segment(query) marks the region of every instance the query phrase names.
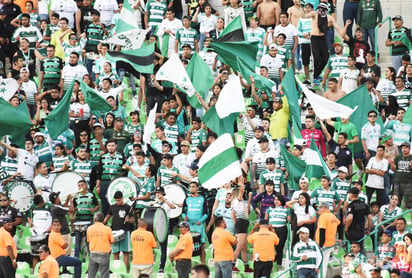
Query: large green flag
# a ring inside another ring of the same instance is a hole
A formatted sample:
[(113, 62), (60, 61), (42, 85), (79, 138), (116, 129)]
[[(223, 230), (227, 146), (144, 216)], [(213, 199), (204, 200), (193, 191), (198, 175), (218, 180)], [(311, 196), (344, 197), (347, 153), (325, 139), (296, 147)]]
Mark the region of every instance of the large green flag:
[(241, 74), (242, 74), (243, 78), (247, 81), (247, 83), (251, 84), (250, 78), (248, 77), (252, 76), (254, 79), (256, 88), (261, 90), (267, 92), (270, 97), (271, 95), (272, 89), (276, 84), (271, 80), (260, 75), (255, 73), (254, 71), (250, 70), (250, 68), (244, 64), (243, 60), (238, 57), (237, 58), (237, 64)]
[(16, 108), (6, 101), (4, 98), (0, 97), (0, 137), (7, 135), (11, 135), (13, 143), (15, 143), (20, 146), (24, 146), (24, 141), (25, 135), (29, 130), (32, 124), (30, 120), (29, 112), (27, 106), (26, 102), (24, 101)]
[(84, 96), (86, 102), (89, 106), (92, 114), (98, 117), (100, 117), (102, 113), (108, 112), (112, 110), (113, 109), (112, 107), (104, 98), (97, 94), (97, 92), (91, 88), (86, 84), (83, 82), (81, 82), (81, 90)]
[(289, 188), (293, 189), (294, 190), (299, 190), (299, 181), (303, 174), (304, 174), (306, 166), (306, 163), (302, 160), (294, 156), (290, 153), (288, 151), (283, 145), (280, 145), (281, 150), (281, 154), (284, 160), (285, 164), (285, 166), (289, 174)]
[(306, 177), (310, 180), (314, 178), (320, 178), (324, 175), (331, 176), (330, 171), (327, 166), (318, 148), (317, 147), (315, 140), (313, 138), (313, 132), (312, 134), (311, 143), (309, 149), (306, 149), (307, 155), (305, 174)]
[(50, 137), (54, 140), (69, 127), (69, 114), (70, 102), (74, 84), (75, 78), (69, 88), (66, 92), (61, 100), (55, 108), (44, 118), (45, 124), (48, 130)]
[(238, 65), (237, 60), (238, 58), (242, 60), (243, 64), (252, 71), (256, 70), (255, 69), (256, 61), (256, 56), (258, 49), (258, 41), (227, 41), (222, 42), (217, 41), (210, 43), (210, 47), (218, 54), (218, 58), (221, 62), (230, 66), (236, 71), (241, 71)]
[[(353, 109), (357, 106), (357, 109), (351, 114), (350, 118), (350, 122), (355, 125), (359, 135), (359, 140), (361, 135), (361, 131), (364, 124), (368, 123), (368, 112), (372, 110), (377, 111), (376, 107), (374, 106), (370, 96), (366, 87), (366, 85), (362, 85), (350, 93), (338, 100), (337, 103), (345, 105)], [(354, 152), (359, 152), (363, 151), (363, 146), (362, 148), (361, 140), (358, 141), (360, 142), (354, 145)], [(377, 122), (381, 127), (381, 131), (383, 134), (384, 130), (383, 123), (380, 117), (378, 117)]]
[(130, 5), (129, 1), (124, 1), (123, 3), (123, 7), (120, 13), (119, 19), (115, 27), (115, 33), (117, 34), (124, 33), (129, 31), (138, 30), (138, 26), (135, 18), (133, 10)]
[[(206, 94), (210, 89), (213, 84), (214, 79), (213, 74), (211, 70), (204, 60), (195, 51), (186, 68), (187, 73), (197, 93), (199, 93), (204, 99)], [(197, 95), (192, 96), (187, 98), (192, 107), (197, 108), (202, 108), (202, 106), (196, 96)]]
[(140, 49), (117, 51), (108, 51), (105, 56), (108, 61), (116, 63), (116, 68), (123, 68), (127, 71), (130, 72), (136, 76), (139, 76), (139, 73), (153, 74), (154, 47), (154, 43), (152, 43), (148, 45), (143, 44)]
[(295, 77), (294, 74), (292, 66), (288, 68), (288, 70), (283, 79), (281, 83), (282, 89), (287, 99), (289, 104), (291, 117), (297, 122), (295, 123), (300, 123), (301, 121), (300, 108), (298, 101), (300, 94), (296, 87)]
[(407, 34), (406, 33), (402, 33), (402, 36), (398, 39), (397, 40), (401, 41), (404, 45), (410, 49), (412, 49), (412, 45), (411, 38), (407, 36)]
[(245, 37), (242, 26), (241, 18), (242, 17), (238, 16), (229, 23), (227, 27), (225, 27), (219, 37), (219, 38), (215, 40), (221, 42), (234, 41), (244, 41)]
[(219, 136), (225, 133), (230, 133), (232, 136), (234, 133), (234, 123), (236, 119), (239, 115), (239, 113), (233, 113), (226, 117), (222, 118), (219, 117), (216, 110), (215, 105), (214, 105), (202, 116), (202, 120), (206, 125), (209, 128)]
[(405, 123), (412, 124), (412, 108), (411, 108), (412, 106), (409, 106), (409, 107), (405, 113), (403, 118), (403, 122)]

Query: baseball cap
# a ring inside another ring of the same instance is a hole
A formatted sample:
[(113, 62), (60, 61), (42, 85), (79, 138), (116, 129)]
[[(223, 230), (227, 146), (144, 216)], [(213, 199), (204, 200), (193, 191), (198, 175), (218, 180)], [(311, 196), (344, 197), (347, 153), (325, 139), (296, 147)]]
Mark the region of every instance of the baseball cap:
[(277, 44), (273, 43), (271, 45), (270, 43), (269, 50), (278, 50), (278, 48)]
[(278, 96), (279, 97), (275, 97), (273, 100), (273, 102), (276, 102), (283, 103), (282, 98)]
[(343, 47), (342, 43), (338, 41), (339, 42), (335, 42), (333, 45), (333, 47), (338, 46), (338, 45), (342, 47)]
[(268, 143), (269, 141), (266, 137), (262, 137), (259, 141), (259, 143)]
[(189, 146), (190, 148), (190, 143), (187, 141), (185, 140), (181, 142), (181, 146)]
[(190, 227), (189, 223), (185, 221), (181, 221), (177, 226), (179, 227), (188, 228)]
[(307, 177), (301, 177), (299, 181), (299, 183), (300, 183), (304, 182), (309, 183), (309, 181)]
[(349, 189), (348, 193), (354, 194), (357, 195), (361, 192), (360, 191), (358, 188), (354, 187), (353, 187)]
[(95, 123), (94, 125), (93, 123), (93, 128), (98, 127), (103, 128), (103, 126), (99, 123)]
[(116, 116), (115, 121), (122, 121), (123, 123), (123, 119), (121, 117), (117, 117)]
[(385, 234), (390, 237), (392, 237), (392, 231), (388, 230), (383, 231), (383, 234)]
[(165, 195), (165, 191), (163, 187), (159, 186), (155, 188), (154, 193), (163, 193), (161, 194)]
[(301, 227), (297, 232), (298, 235), (300, 232), (304, 233), (308, 233), (309, 235), (310, 232), (308, 228), (306, 227)]
[[(20, 69), (20, 73), (23, 73), (21, 72), (25, 71), (29, 73), (30, 73), (30, 71), (27, 67), (23, 67)], [(0, 14), (1, 14), (1, 13), (0, 12)]]
[(328, 5), (325, 3), (321, 3), (317, 6), (317, 10), (318, 9), (328, 10)]
[(341, 166), (338, 168), (338, 172), (342, 172), (347, 174), (348, 172), (348, 171), (347, 167), (343, 166)]
[(52, 203), (54, 203), (58, 197), (60, 193), (61, 192), (53, 192), (51, 193), (50, 193), (49, 197), (49, 201)]
[(401, 147), (405, 146), (409, 148), (410, 147), (410, 143), (408, 142), (404, 142), (400, 145)]
[(264, 128), (261, 126), (257, 126), (256, 128), (255, 126), (255, 131), (258, 130), (259, 130), (263, 132), (264, 132)]
[(397, 15), (393, 17), (392, 16), (392, 21), (396, 20), (400, 20), (403, 21), (403, 17), (401, 15)]
[(138, 110), (134, 110), (130, 112), (129, 115), (132, 116), (130, 115), (134, 114), (138, 115), (139, 113), (139, 111)]
[(38, 137), (36, 136), (41, 136), (45, 137), (45, 135), (41, 132), (37, 132), (34, 134), (34, 138)]

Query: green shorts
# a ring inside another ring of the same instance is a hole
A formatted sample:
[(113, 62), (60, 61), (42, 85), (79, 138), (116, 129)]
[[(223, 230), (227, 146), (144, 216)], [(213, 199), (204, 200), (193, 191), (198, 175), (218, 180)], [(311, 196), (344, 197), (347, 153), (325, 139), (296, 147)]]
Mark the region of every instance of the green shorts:
[(126, 231), (126, 235), (125, 238), (120, 241), (116, 242), (112, 244), (112, 253), (126, 252), (130, 252), (130, 231)]

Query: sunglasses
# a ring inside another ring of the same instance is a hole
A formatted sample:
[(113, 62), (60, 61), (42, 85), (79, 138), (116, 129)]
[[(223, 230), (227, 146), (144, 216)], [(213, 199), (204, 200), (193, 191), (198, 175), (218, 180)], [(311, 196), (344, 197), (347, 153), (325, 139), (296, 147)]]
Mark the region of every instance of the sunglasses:
[(87, 134), (80, 134), (80, 136), (85, 137), (83, 136), (87, 136)]
[(4, 202), (8, 201), (8, 199), (0, 199), (0, 202)]
[(368, 117), (374, 118), (378, 117), (375, 115), (369, 115)]

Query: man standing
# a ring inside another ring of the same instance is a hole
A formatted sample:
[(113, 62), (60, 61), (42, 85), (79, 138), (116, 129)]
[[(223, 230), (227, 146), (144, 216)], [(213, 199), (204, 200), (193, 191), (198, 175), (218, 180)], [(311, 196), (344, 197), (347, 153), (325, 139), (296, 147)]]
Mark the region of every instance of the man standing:
[(82, 262), (78, 258), (67, 256), (65, 250), (68, 246), (68, 245), (63, 238), (60, 232), (62, 226), (59, 219), (54, 219), (53, 221), (52, 228), (51, 232), (49, 236), (48, 243), (50, 250), (51, 256), (56, 259), (59, 265), (64, 267), (69, 266), (74, 266), (74, 278), (81, 278), (81, 268)]
[(63, 65), (62, 59), (55, 56), (55, 46), (49, 45), (46, 49), (47, 57), (42, 60), (41, 63), (39, 78), (39, 88), (43, 88), (44, 91), (49, 90), (58, 85), (62, 85), (61, 80)]
[(124, 163), (123, 157), (120, 153), (116, 152), (117, 146), (117, 141), (114, 139), (109, 139), (106, 143), (107, 152), (101, 156), (98, 166), (100, 175), (97, 180), (96, 185), (96, 193), (98, 193), (102, 201), (102, 212), (106, 215), (109, 208), (109, 204), (106, 195), (109, 186), (112, 181), (121, 175), (122, 171), (122, 166)]
[(307, 115), (305, 118), (305, 124), (306, 128), (301, 131), (302, 138), (306, 141), (306, 146), (310, 146), (311, 144), (312, 136), (315, 141), (316, 145), (321, 152), (322, 156), (326, 158), (326, 148), (325, 139), (323, 134), (320, 130), (316, 129), (315, 128), (315, 117), (311, 115)]
[(104, 278), (108, 278), (109, 274), (110, 256), (111, 246), (114, 242), (114, 240), (111, 228), (103, 224), (104, 218), (104, 214), (101, 212), (97, 212), (94, 217), (95, 224), (94, 224), (87, 229), (87, 240), (90, 245), (90, 253), (88, 273), (88, 278), (92, 278), (96, 277), (97, 272), (100, 271), (100, 277)]
[(318, 277), (320, 265), (322, 261), (322, 253), (317, 243), (309, 238), (309, 229), (306, 227), (301, 227), (297, 232), (299, 236), (300, 241), (293, 247), (292, 260), (298, 261), (296, 266), (298, 278), (302, 278), (311, 277), (317, 278)]
[(50, 248), (46, 245), (42, 245), (39, 250), (40, 258), (42, 262), (39, 269), (39, 278), (58, 278), (59, 276), (59, 265), (57, 261), (53, 257), (50, 253)]
[(111, 227), (113, 231), (119, 231), (121, 230), (125, 232), (125, 238), (120, 241), (114, 243), (112, 246), (113, 260), (119, 260), (120, 252), (124, 253), (123, 254), (123, 259), (125, 264), (128, 272), (130, 269), (129, 264), (130, 242), (130, 235), (131, 225), (127, 222), (129, 222), (129, 217), (128, 213), (130, 210), (130, 206), (124, 202), (123, 195), (122, 191), (116, 191), (114, 195), (115, 204), (110, 206), (106, 216), (103, 223), (106, 224), (110, 219), (113, 216)]
[(198, 46), (199, 38), (198, 31), (190, 27), (191, 25), (191, 16), (187, 15), (183, 17), (183, 27), (177, 30), (176, 33), (175, 47), (174, 48), (175, 52), (181, 54), (182, 47), (187, 44), (190, 45), (191, 49), (197, 52), (199, 52), (199, 44)]
[(191, 261), (193, 250), (193, 239), (189, 231), (190, 227), (189, 222), (183, 221), (178, 224), (180, 234), (180, 238), (175, 248), (169, 255), (169, 257), (172, 263), (176, 260), (176, 269), (179, 278), (188, 278), (191, 271)]
[(333, 248), (327, 248), (333, 246), (336, 242), (336, 238), (337, 228), (340, 222), (333, 213), (329, 210), (329, 204), (325, 202), (321, 202), (319, 205), (319, 211), (320, 215), (318, 220), (317, 229), (315, 236), (316, 241), (323, 250), (323, 269), (322, 271), (323, 277), (327, 277), (327, 267), (331, 252), (332, 252)]
[(410, 40), (410, 34), (409, 29), (403, 26), (403, 19), (401, 15), (397, 15), (391, 19), (394, 24), (394, 28), (388, 32), (388, 37), (385, 43), (387, 47), (391, 47), (392, 64), (396, 71), (396, 73), (401, 66), (402, 62), (402, 56), (405, 54), (409, 54), (409, 48), (401, 42), (402, 38), (406, 36)]
[(0, 195), (0, 223), (6, 221), (4, 220), (11, 221), (12, 227), (10, 233), (12, 237), (15, 235), (16, 231), (16, 227), (22, 224), (22, 215), (20, 211), (15, 208), (10, 206), (10, 201), (9, 197), (5, 194), (1, 194), (3, 195)]
[(16, 267), (17, 269), (17, 263), (15, 260), (17, 257), (17, 249), (11, 234), (13, 228), (12, 219), (10, 218), (2, 219), (3, 226), (0, 229), (0, 266), (1, 264), (0, 271), (0, 277), (15, 277)]
[(379, 144), (379, 140), (381, 133), (381, 126), (378, 124), (376, 124), (377, 116), (378, 116), (376, 110), (372, 110), (368, 112), (368, 123), (367, 123), (362, 127), (361, 134), (361, 140), (365, 156), (366, 161), (367, 161), (376, 154), (377, 148)]
[(285, 102), (282, 100), (286, 100), (285, 96), (281, 97), (275, 97), (273, 101), (273, 109), (274, 111), (270, 118), (270, 126), (269, 130), (273, 140), (275, 148), (280, 148), (280, 144), (286, 146), (287, 142), (288, 131), (289, 111), (289, 105), (287, 101)]
[(399, 156), (395, 157), (394, 161), (391, 165), (391, 169), (395, 171), (395, 175), (394, 194), (399, 195), (399, 207), (404, 196), (405, 204), (405, 209), (409, 209), (412, 208), (412, 188), (411, 184), (412, 174), (412, 155), (410, 155), (410, 143), (405, 142), (400, 145), (402, 153)]
[(368, 200), (371, 200), (373, 193), (376, 191), (377, 200), (380, 206), (384, 205), (387, 198), (387, 195), (385, 198), (384, 176), (388, 169), (388, 161), (384, 157), (385, 151), (385, 147), (382, 145), (378, 145), (376, 156), (371, 158), (368, 163), (365, 171), (368, 175), (366, 183), (366, 192)]
[(359, 4), (356, 22), (363, 30), (364, 39), (367, 43), (369, 37), (370, 41), (371, 48), (374, 52), (375, 46), (375, 29), (376, 25), (381, 26), (382, 18), (382, 13), (381, 4), (379, 0), (361, 0)]
[(207, 201), (203, 196), (199, 194), (199, 184), (193, 180), (189, 185), (190, 195), (185, 200), (183, 206), (183, 211), (182, 215), (183, 219), (189, 223), (191, 232), (195, 232), (200, 233), (201, 237), (201, 253), (200, 258), (202, 263), (206, 262), (205, 261), (205, 248), (206, 234), (204, 224), (208, 217), (208, 212)]
[(226, 230), (226, 225), (225, 221), (223, 217), (217, 217), (215, 220), (215, 229), (212, 235), (212, 243), (214, 251), (215, 275), (216, 278), (228, 278), (232, 277), (232, 261), (234, 257), (233, 246), (237, 244), (237, 239), (230, 232)]
[(276, 255), (274, 246), (279, 244), (279, 239), (277, 235), (273, 232), (269, 230), (269, 225), (267, 220), (261, 219), (259, 224), (255, 224), (254, 228), (251, 232), (247, 238), (248, 243), (253, 245), (254, 271), (254, 277), (270, 277), (271, 275), (274, 260)]
[(143, 273), (151, 276), (153, 271), (153, 262), (154, 264), (153, 255), (153, 248), (157, 247), (156, 241), (152, 233), (146, 230), (147, 228), (147, 223), (145, 219), (142, 218), (138, 220), (138, 226), (137, 230), (133, 231), (131, 235), (131, 240), (133, 252), (132, 271), (133, 277), (140, 277), (139, 275)]

